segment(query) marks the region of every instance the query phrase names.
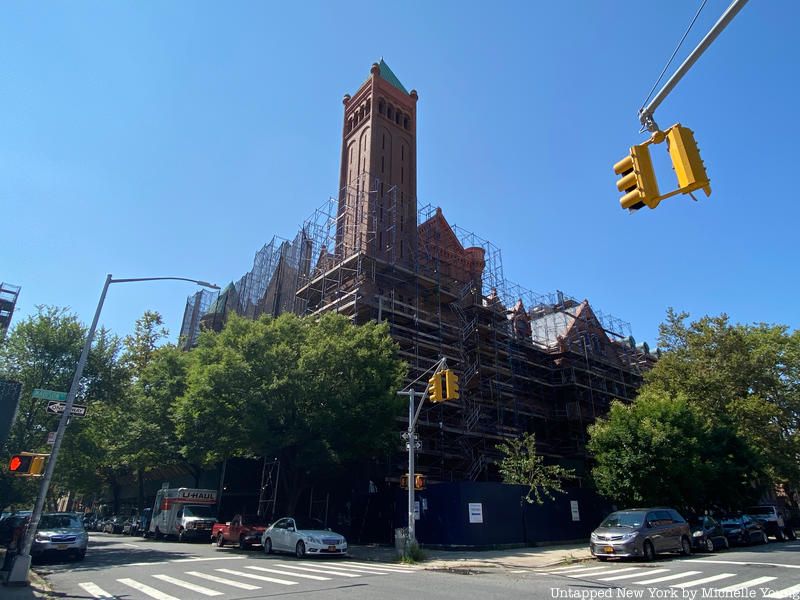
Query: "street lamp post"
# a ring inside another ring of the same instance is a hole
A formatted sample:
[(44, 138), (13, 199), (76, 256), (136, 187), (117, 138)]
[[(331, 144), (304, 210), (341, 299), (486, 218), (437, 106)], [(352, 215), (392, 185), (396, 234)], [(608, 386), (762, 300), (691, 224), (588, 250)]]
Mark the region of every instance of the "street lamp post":
[(57, 457), (86, 363), (109, 285), (113, 283), (123, 283), (166, 280), (188, 281), (207, 288), (220, 289), (215, 285), (204, 281), (180, 277), (160, 277), (113, 279), (111, 274), (107, 274), (93, 320), (89, 329), (86, 339), (67, 398), (65, 407), (60, 420), (51, 452), (41, 484), (39, 492), (24, 539), (20, 553), (14, 562), (6, 583), (11, 584), (23, 585), (27, 584), (27, 577), (31, 561), (30, 553), (34, 536), (38, 526), (56, 462)]

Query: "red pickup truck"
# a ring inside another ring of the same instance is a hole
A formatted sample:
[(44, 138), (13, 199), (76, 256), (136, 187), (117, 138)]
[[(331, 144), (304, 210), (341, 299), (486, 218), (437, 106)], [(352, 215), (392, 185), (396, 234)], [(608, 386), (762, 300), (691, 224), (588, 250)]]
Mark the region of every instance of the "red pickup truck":
[(235, 515), (231, 521), (227, 523), (218, 523), (213, 526), (211, 536), (211, 540), (219, 549), (227, 544), (236, 544), (241, 549), (247, 549), (253, 546), (261, 544), (261, 537), (268, 524), (261, 517), (252, 515)]

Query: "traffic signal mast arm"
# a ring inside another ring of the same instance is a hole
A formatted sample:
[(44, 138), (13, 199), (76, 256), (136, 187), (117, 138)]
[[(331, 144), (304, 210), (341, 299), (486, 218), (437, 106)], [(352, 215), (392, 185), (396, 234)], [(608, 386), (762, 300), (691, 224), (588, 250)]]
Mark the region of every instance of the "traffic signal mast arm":
[(734, 0), (720, 18), (697, 46), (684, 61), (647, 106), (640, 109), (639, 114), (640, 123), (648, 131), (655, 132), (659, 129), (654, 119), (654, 113), (656, 109), (705, 51), (745, 5), (748, 0)]

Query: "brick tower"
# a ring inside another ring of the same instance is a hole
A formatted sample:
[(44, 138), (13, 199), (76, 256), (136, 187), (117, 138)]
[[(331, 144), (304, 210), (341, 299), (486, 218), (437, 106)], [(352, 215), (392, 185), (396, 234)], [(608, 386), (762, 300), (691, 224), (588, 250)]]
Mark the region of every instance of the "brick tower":
[(339, 260), (359, 251), (370, 256), (393, 263), (413, 265), (416, 246), (417, 224), (416, 179), (416, 105), (418, 98), (416, 90), (407, 91), (382, 59), (372, 65), (369, 77), (352, 98), (348, 93), (343, 99), (344, 117), (339, 200), (336, 234), (336, 253)]

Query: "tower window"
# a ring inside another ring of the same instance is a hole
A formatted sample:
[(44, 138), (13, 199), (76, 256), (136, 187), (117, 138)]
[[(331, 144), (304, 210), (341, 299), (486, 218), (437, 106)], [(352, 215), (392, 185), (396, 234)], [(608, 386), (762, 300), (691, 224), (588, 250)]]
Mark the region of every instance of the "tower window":
[(401, 146), (401, 159), (404, 160), (404, 150), (405, 146)]
[(379, 103), (378, 108), (381, 115), (385, 114), (385, 110), (386, 108), (384, 100), (381, 98), (380, 100), (379, 98)]
[(383, 156), (381, 156), (381, 173), (385, 172), (384, 171), (385, 161), (385, 157)]
[(409, 120), (408, 116), (405, 116), (404, 119), (404, 127), (407, 131), (409, 128)]
[(383, 134), (382, 137), (382, 150), (385, 150), (385, 134)]
[(404, 167), (401, 167), (401, 184), (405, 183), (404, 182)]
[(399, 125), (401, 121), (401, 115), (399, 111), (395, 114), (395, 123)]
[(365, 106), (365, 110), (366, 114), (369, 114), (371, 109), (371, 100), (368, 99), (366, 102)]
[(391, 106), (393, 105), (388, 105), (387, 112), (387, 116), (389, 119), (393, 119), (394, 117), (394, 108)]

